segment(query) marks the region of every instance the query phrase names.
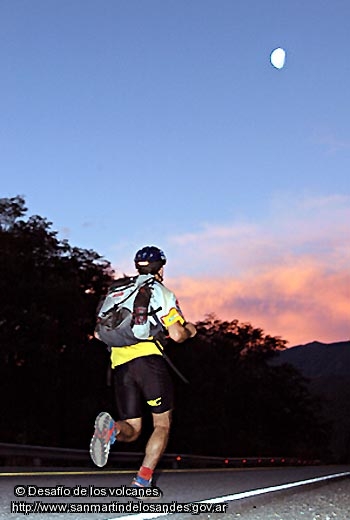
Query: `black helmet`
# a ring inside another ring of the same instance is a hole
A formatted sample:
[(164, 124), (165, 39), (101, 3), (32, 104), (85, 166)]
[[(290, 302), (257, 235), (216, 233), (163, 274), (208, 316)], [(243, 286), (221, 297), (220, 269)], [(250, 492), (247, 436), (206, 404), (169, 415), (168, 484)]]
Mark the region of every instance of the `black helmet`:
[(162, 266), (166, 264), (166, 258), (164, 252), (158, 248), (154, 246), (145, 246), (136, 253), (134, 260), (136, 269), (142, 274), (156, 274)]

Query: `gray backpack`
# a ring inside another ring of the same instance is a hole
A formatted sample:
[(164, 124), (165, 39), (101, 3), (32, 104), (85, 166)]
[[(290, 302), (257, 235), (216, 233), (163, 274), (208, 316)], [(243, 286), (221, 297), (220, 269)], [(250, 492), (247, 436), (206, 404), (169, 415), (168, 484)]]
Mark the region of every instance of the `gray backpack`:
[(150, 302), (152, 291), (152, 287), (155, 281), (154, 275), (139, 275), (131, 277), (126, 276), (120, 279), (115, 280), (111, 285), (106, 296), (99, 307), (97, 315), (97, 323), (95, 329), (98, 338), (106, 344), (109, 348), (114, 347), (121, 347), (135, 344), (141, 341), (147, 341), (151, 336), (154, 337), (162, 331), (163, 327), (155, 315), (162, 308), (154, 309), (150, 309)]

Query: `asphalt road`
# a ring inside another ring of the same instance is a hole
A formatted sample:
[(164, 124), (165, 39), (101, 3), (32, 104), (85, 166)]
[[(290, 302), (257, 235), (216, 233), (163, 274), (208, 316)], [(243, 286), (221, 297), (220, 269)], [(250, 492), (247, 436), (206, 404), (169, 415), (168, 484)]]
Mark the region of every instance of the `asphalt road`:
[[(0, 474), (1, 499), (0, 504), (0, 519), (57, 520), (67, 519), (78, 520), (85, 518), (92, 520), (115, 520), (122, 517), (126, 520), (138, 520), (158, 518), (177, 520), (196, 518), (200, 520), (225, 520), (229, 519), (250, 520), (350, 520), (350, 466), (313, 466), (307, 467), (245, 469), (199, 470), (171, 470), (160, 472), (156, 483), (163, 490), (163, 497), (152, 500), (138, 500), (133, 497), (120, 495), (128, 492), (126, 488), (130, 483), (133, 473), (125, 471), (119, 472), (107, 471), (71, 473), (62, 469), (58, 474), (12, 475)], [(69, 512), (48, 511), (56, 503), (60, 507), (70, 507)], [(121, 507), (127, 508), (124, 515), (117, 510)], [(96, 512), (98, 507), (104, 508), (102, 512)], [(172, 513), (177, 508), (183, 512)], [(164, 508), (173, 514), (165, 514)]]

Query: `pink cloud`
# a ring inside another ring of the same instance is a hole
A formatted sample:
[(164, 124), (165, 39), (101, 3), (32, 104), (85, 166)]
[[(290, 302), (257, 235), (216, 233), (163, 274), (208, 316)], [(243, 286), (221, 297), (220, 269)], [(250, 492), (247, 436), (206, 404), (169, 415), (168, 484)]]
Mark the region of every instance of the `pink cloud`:
[[(199, 231), (175, 237), (172, 241), (172, 255), (186, 258), (185, 270), (189, 273), (186, 278), (175, 263), (177, 277), (173, 276), (169, 265), (172, 287), (178, 295), (187, 319), (200, 320), (205, 314), (214, 312), (221, 319), (246, 321), (270, 334), (280, 336), (292, 345), (316, 340), (328, 342), (349, 339), (350, 293), (350, 202), (348, 197), (339, 195), (288, 201), (278, 198), (270, 209), (268, 217), (255, 224), (234, 223), (223, 226), (206, 225)], [(183, 268), (183, 262), (178, 265)]]
[(349, 296), (350, 278), (350, 268), (340, 272), (328, 272), (316, 263), (300, 261), (293, 265), (276, 267), (250, 278), (184, 278), (169, 280), (169, 285), (179, 295), (182, 308), (189, 320), (197, 321), (204, 318), (206, 314), (213, 312), (221, 319), (230, 320), (237, 319), (242, 322), (250, 322), (253, 326), (261, 328), (268, 334), (281, 337), (288, 340), (290, 346), (317, 340), (327, 342), (349, 339), (350, 300)]

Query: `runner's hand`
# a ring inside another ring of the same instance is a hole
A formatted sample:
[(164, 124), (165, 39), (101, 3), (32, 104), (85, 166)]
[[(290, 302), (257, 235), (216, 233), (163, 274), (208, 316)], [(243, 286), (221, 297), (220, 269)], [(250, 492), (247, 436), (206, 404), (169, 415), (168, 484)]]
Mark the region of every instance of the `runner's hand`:
[(190, 334), (190, 336), (191, 338), (195, 336), (197, 332), (195, 325), (189, 322), (188, 321), (185, 325), (185, 327), (188, 331)]

